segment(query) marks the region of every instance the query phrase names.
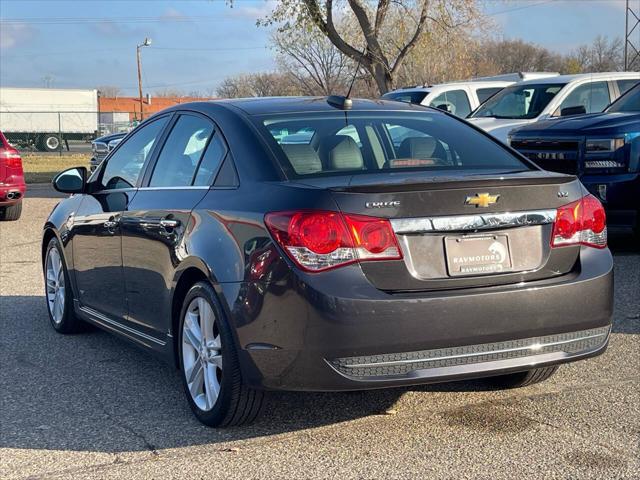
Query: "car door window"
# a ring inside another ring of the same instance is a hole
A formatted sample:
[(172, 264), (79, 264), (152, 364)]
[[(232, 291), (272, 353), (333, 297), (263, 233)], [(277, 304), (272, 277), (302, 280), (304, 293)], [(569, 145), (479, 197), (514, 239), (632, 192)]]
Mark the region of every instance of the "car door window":
[(561, 114), (562, 109), (566, 108), (583, 106), (586, 113), (590, 113), (601, 112), (610, 102), (609, 88), (607, 82), (592, 82), (581, 85), (575, 88), (565, 99), (561, 104), (559, 108), (556, 112), (556, 116)]
[(181, 115), (173, 127), (158, 157), (149, 185), (153, 187), (170, 187), (191, 186), (194, 175), (206, 146), (213, 132), (213, 123), (205, 118), (193, 115)]
[(226, 146), (218, 132), (216, 132), (210, 142), (203, 156), (197, 171), (194, 182), (194, 186), (210, 186), (217, 171), (227, 152)]
[(484, 103), (486, 100), (502, 89), (501, 87), (492, 87), (490, 88), (480, 88), (476, 90), (476, 93), (480, 104)]
[(438, 108), (442, 105), (447, 105), (449, 112), (459, 117), (466, 117), (471, 111), (471, 109), (467, 94), (464, 90), (451, 90), (443, 93), (435, 97), (428, 105)]
[(141, 172), (144, 164), (153, 150), (153, 146), (165, 127), (169, 117), (162, 117), (143, 126), (139, 129), (132, 133), (132, 135), (124, 141), (108, 160), (103, 172), (101, 183), (105, 190), (135, 187)]
[(621, 79), (623, 80), (617, 80), (616, 82), (621, 96), (623, 94), (637, 84), (640, 81), (637, 79)]

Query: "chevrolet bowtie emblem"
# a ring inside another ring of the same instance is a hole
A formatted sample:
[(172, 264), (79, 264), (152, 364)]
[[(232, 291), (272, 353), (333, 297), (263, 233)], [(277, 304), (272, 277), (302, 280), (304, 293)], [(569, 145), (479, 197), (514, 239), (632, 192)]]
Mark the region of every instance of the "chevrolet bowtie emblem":
[(496, 203), (500, 197), (500, 194), (495, 195), (491, 195), (487, 193), (481, 193), (474, 196), (467, 196), (465, 200), (465, 205), (474, 205), (477, 207), (487, 207)]

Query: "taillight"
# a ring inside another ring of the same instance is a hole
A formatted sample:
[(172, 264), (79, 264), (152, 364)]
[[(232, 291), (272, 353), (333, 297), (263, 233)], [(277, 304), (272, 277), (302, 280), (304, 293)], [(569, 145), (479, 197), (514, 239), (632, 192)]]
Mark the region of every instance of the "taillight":
[(6, 167), (11, 168), (22, 168), (22, 160), (18, 151), (14, 149), (10, 148), (11, 149), (4, 149), (0, 150), (0, 159), (1, 163), (5, 164)]
[(584, 245), (599, 248), (605, 248), (607, 244), (606, 218), (604, 209), (601, 203), (592, 195), (587, 195), (581, 199), (561, 207), (557, 209), (556, 218), (553, 229), (551, 247), (558, 247), (570, 245)]
[(358, 215), (350, 215), (337, 212), (307, 210), (268, 213), (265, 217), (265, 222), (274, 238), (296, 264), (305, 270), (315, 272), (346, 265), (358, 261), (387, 260), (403, 258), (395, 236), (388, 219)]

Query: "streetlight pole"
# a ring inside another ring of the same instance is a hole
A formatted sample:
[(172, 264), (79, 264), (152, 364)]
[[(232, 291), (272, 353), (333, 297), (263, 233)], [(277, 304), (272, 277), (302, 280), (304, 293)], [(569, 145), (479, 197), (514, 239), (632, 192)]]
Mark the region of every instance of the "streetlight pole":
[(136, 46), (137, 64), (138, 86), (139, 91), (140, 113), (140, 120), (142, 121), (144, 117), (143, 108), (143, 99), (142, 84), (141, 61), (140, 51), (141, 47), (151, 46), (151, 38), (145, 38), (144, 42)]

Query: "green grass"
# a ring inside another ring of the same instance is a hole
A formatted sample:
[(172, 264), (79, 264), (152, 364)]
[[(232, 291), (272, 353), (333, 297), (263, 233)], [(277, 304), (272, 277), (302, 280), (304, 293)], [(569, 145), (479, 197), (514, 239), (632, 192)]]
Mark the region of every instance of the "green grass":
[(72, 167), (81, 166), (89, 167), (90, 156), (81, 154), (68, 154), (60, 156), (56, 155), (23, 154), (22, 158), (26, 184), (39, 183), (46, 183), (50, 182), (56, 174), (64, 170)]

